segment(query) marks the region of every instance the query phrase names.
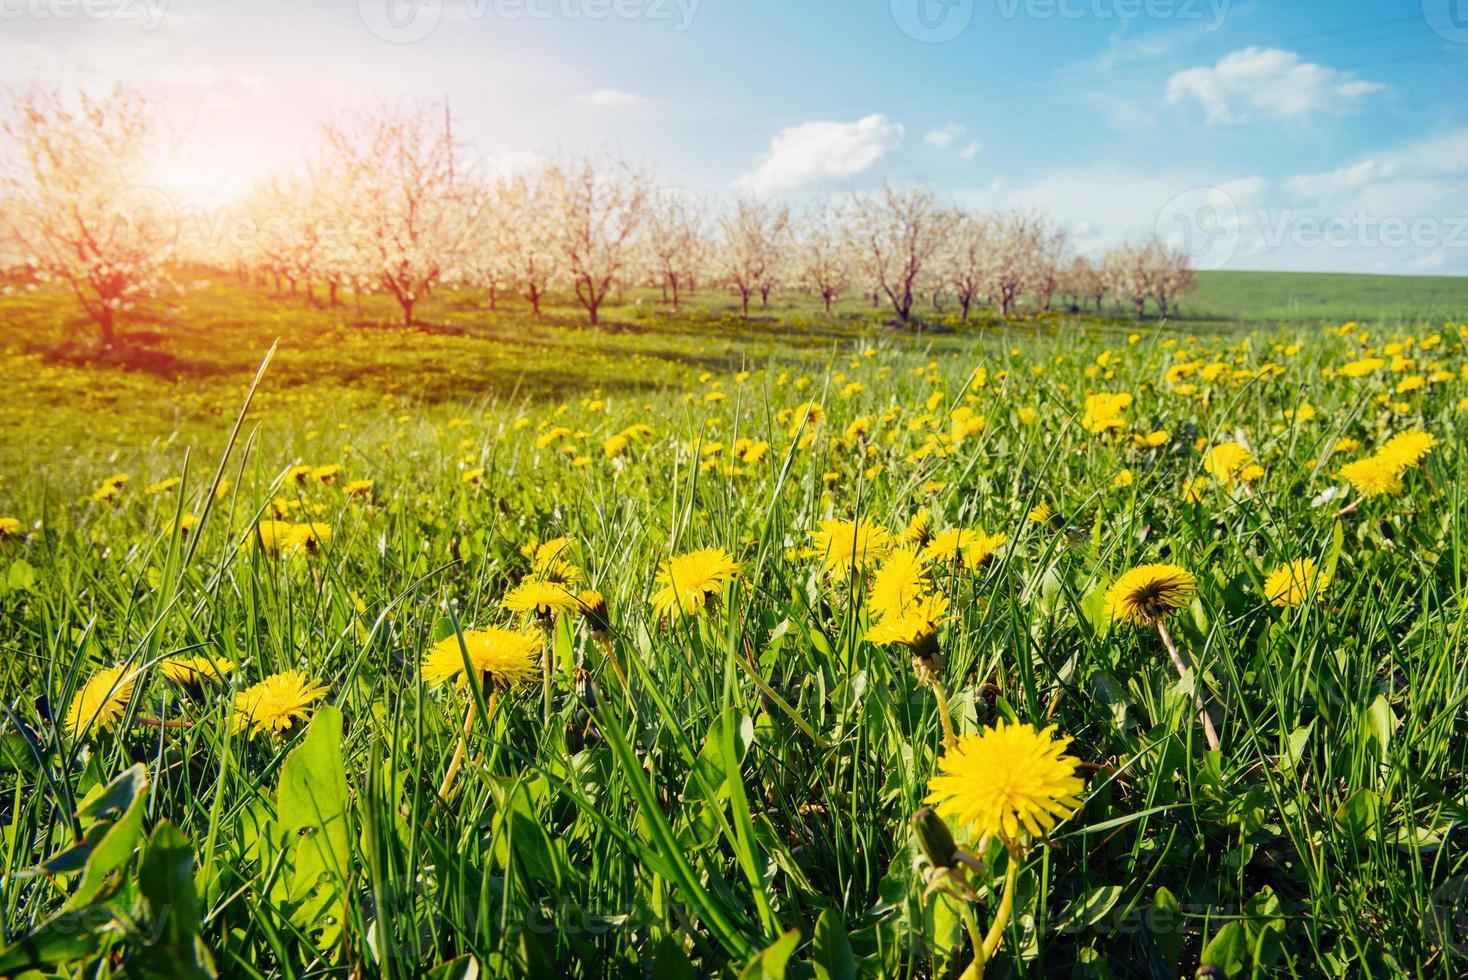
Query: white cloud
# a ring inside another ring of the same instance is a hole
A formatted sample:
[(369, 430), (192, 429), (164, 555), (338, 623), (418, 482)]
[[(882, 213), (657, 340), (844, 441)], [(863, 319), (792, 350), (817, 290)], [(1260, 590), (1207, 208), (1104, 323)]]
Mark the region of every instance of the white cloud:
[(966, 161), (973, 160), (981, 148), (982, 144), (977, 140), (972, 140), (961, 149), (959, 154), (962, 159)]
[(883, 114), (872, 114), (853, 122), (811, 121), (781, 130), (771, 141), (770, 150), (756, 169), (738, 179), (736, 186), (740, 191), (761, 195), (793, 189), (826, 178), (850, 177), (865, 171), (901, 142), (904, 132), (902, 125), (889, 121)]
[(928, 144), (940, 149), (947, 149), (960, 136), (965, 132), (965, 127), (957, 123), (950, 123), (941, 128), (932, 130), (925, 134), (924, 139)]
[(1358, 162), (1329, 172), (1291, 177), (1284, 182), (1284, 187), (1293, 193), (1312, 199), (1320, 199), (1359, 189), (1374, 181), (1392, 174), (1395, 168), (1393, 164), (1375, 159), (1365, 159)]
[(1211, 67), (1195, 67), (1175, 73), (1166, 84), (1166, 99), (1171, 105), (1195, 100), (1203, 108), (1208, 123), (1233, 123), (1256, 115), (1283, 120), (1321, 112), (1342, 115), (1352, 110), (1365, 97), (1386, 87), (1322, 65), (1302, 61), (1296, 52), (1252, 46), (1228, 54)]
[(598, 107), (621, 107), (641, 104), (646, 101), (643, 97), (629, 92), (608, 88), (603, 88), (575, 96), (573, 101), (583, 105)]

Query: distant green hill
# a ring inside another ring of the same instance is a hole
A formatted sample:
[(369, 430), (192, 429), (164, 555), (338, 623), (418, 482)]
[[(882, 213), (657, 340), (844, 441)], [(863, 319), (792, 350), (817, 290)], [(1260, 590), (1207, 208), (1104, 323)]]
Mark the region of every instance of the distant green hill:
[(1468, 277), (1224, 271), (1200, 272), (1197, 290), (1185, 299), (1184, 314), (1188, 319), (1231, 319), (1247, 321), (1306, 321), (1339, 322), (1358, 320), (1379, 323), (1468, 319)]

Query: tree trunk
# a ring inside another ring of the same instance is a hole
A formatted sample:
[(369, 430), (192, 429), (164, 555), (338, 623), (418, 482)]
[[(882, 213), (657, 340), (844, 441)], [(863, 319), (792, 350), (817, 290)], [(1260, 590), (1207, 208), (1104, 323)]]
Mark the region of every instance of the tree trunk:
[(104, 301), (98, 319), (98, 325), (104, 347), (112, 347), (115, 341), (114, 316), (113, 308), (108, 302)]
[(329, 299), (327, 304), (331, 307), (335, 307), (339, 305), (338, 290), (339, 292), (339, 283), (334, 280), (329, 280), (328, 285)]
[(970, 309), (972, 301), (972, 297), (963, 297), (959, 299), (961, 310), (961, 320), (965, 322), (969, 319)]
[(749, 308), (750, 294), (747, 292), (741, 292), (742, 312), (743, 317), (747, 319), (749, 315)]
[(413, 311), (415, 300), (404, 299), (400, 301), (403, 313), (403, 327), (410, 328), (413, 323)]

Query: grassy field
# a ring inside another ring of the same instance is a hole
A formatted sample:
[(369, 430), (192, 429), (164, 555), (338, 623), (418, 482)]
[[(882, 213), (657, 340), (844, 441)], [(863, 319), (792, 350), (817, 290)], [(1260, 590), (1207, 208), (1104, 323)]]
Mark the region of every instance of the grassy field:
[(1438, 324), (1459, 320), (1468, 306), (1468, 280), (1462, 277), (1215, 271), (1200, 274), (1198, 289), (1185, 300), (1185, 316), (1257, 323), (1265, 320), (1288, 323), (1360, 320), (1380, 325), (1416, 321)]
[(327, 309), (218, 281), (141, 312), (125, 353), (101, 366), (69, 342), (66, 299), (22, 290), (1, 297), (5, 418), (0, 505), (0, 708), (0, 975), (467, 977), (473, 975), (840, 977), (939, 976), (1460, 976), (1468, 964), (1465, 675), (1468, 376), (1456, 283), (1208, 275), (1179, 323), (1056, 316), (1004, 324), (932, 315), (924, 332), (897, 332), (855, 301), (831, 319), (792, 299), (745, 323), (721, 297), (674, 316), (647, 294), (613, 310), (610, 329), (586, 330), (570, 310), (484, 312), (479, 296), (439, 296), (407, 332), (379, 300)]

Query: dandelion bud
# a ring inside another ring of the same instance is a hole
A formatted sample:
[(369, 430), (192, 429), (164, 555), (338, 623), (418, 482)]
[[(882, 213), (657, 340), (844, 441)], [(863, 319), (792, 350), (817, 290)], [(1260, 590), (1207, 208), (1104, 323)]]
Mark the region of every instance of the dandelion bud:
[(917, 811), (911, 818), (915, 839), (927, 862), (935, 869), (951, 869), (958, 866), (958, 849), (951, 832), (945, 821), (930, 808), (925, 807)]

